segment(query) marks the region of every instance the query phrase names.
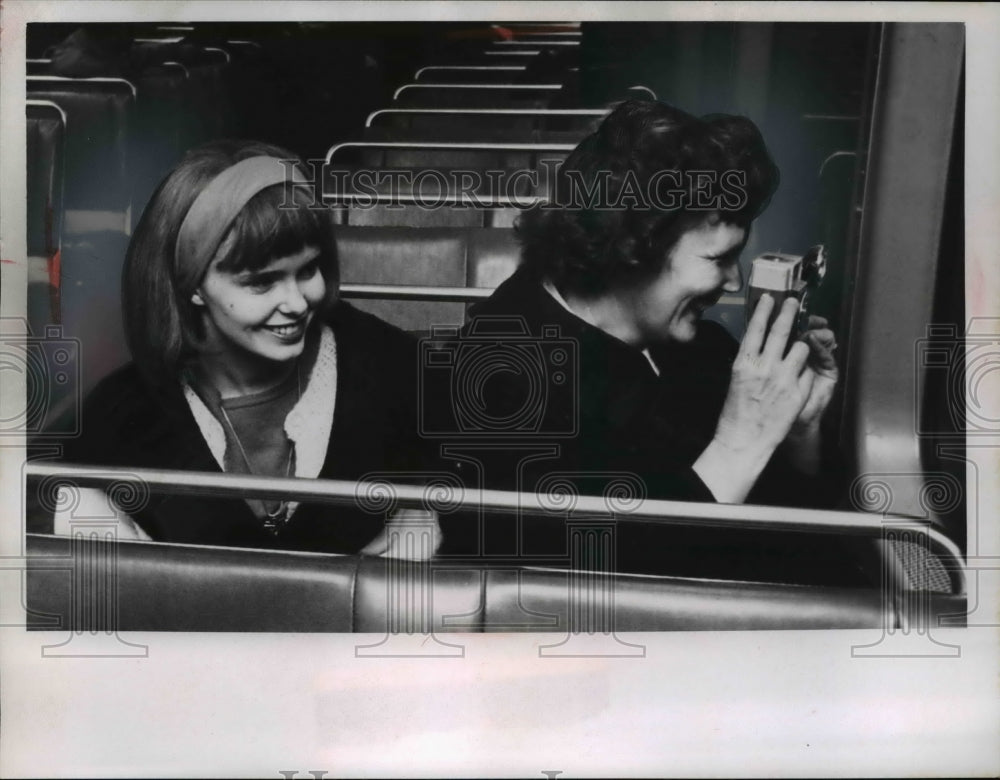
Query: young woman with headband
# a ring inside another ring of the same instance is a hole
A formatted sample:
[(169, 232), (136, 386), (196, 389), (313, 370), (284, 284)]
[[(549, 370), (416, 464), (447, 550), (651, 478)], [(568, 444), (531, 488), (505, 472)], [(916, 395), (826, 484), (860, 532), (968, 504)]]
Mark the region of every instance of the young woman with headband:
[[(273, 477), (357, 479), (371, 472), (412, 471), (416, 465), (414, 393), (415, 350), (410, 336), (338, 299), (338, 266), (329, 213), (316, 207), (306, 179), (292, 153), (260, 142), (216, 142), (189, 153), (153, 194), (128, 248), (123, 277), (124, 324), (133, 361), (103, 380), (90, 395), (83, 409), (83, 435), (65, 446), (68, 462), (125, 467), (217, 471)], [(342, 552), (379, 552), (384, 523), (379, 515), (327, 505), (302, 505), (282, 500), (232, 500), (183, 495), (152, 495), (144, 506), (130, 507), (120, 535), (170, 542)], [(57, 533), (82, 511), (81, 502), (100, 501), (106, 515), (109, 506), (103, 493), (87, 489), (62, 496), (56, 516)]]

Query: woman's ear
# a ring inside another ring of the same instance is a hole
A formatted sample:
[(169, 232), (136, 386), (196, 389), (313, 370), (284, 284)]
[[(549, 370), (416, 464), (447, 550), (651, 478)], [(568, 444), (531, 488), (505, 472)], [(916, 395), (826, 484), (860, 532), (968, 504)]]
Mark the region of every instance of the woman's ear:
[(191, 297), (191, 301), (194, 305), (199, 306), (204, 306), (205, 304), (203, 299), (199, 291), (195, 291)]

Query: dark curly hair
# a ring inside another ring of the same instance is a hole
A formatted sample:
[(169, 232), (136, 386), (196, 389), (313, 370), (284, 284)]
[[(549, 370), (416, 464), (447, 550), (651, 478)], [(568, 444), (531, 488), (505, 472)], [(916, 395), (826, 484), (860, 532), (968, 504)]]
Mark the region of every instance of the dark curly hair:
[(778, 185), (779, 173), (754, 122), (745, 117), (721, 114), (699, 118), (660, 102), (629, 100), (619, 105), (593, 133), (580, 142), (557, 171), (548, 202), (524, 212), (517, 225), (525, 267), (553, 282), (559, 290), (594, 295), (620, 284), (659, 272), (679, 237), (714, 211), (725, 221), (747, 227), (766, 206)]

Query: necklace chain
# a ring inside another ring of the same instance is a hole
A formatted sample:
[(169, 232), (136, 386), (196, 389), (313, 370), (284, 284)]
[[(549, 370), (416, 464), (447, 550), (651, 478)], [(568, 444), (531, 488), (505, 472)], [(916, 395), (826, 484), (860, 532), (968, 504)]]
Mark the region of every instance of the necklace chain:
[[(287, 500), (282, 499), (274, 510), (268, 510), (264, 500), (259, 500), (264, 516), (264, 529), (276, 535), (290, 519), (289, 504)], [(249, 474), (256, 475), (245, 447), (223, 404), (219, 402), (219, 408), (223, 419), (237, 446)], [(294, 444), (289, 442), (288, 453), (284, 477), (289, 477), (291, 473), (291, 465), (294, 452)], [(296, 404), (301, 397), (301, 377), (298, 366), (296, 366)]]

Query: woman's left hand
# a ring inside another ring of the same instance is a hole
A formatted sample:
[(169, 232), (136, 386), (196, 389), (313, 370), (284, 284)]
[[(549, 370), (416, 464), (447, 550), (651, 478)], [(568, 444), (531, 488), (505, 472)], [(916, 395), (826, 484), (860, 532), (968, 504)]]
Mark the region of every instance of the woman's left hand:
[(805, 371), (813, 372), (813, 380), (809, 397), (793, 425), (791, 433), (795, 435), (818, 430), (820, 421), (832, 398), (839, 378), (839, 372), (834, 352), (837, 346), (835, 334), (829, 329), (827, 319), (810, 314), (808, 322), (808, 329), (802, 339), (809, 347), (810, 353)]
[(806, 474), (817, 475), (821, 468), (821, 440), (820, 421), (832, 398), (839, 376), (839, 372), (834, 353), (837, 345), (834, 333), (827, 326), (827, 321), (822, 317), (811, 315), (808, 322), (808, 329), (801, 340), (809, 347), (809, 355), (804, 372), (811, 372), (813, 381), (806, 402), (789, 431), (782, 448), (798, 470)]

